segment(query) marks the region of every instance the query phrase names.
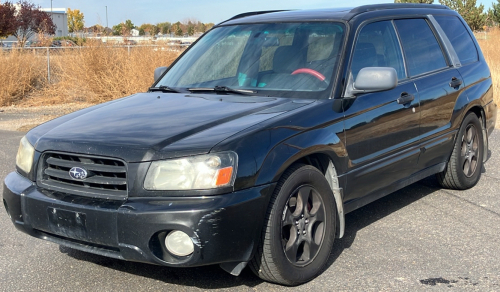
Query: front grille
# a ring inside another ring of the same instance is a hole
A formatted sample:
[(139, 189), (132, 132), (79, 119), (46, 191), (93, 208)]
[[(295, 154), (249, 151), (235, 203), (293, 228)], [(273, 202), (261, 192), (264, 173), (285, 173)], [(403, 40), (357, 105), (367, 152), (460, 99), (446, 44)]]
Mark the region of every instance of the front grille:
[[(116, 159), (82, 155), (69, 154), (63, 153), (45, 153), (42, 158), (42, 162), (39, 169), (37, 182), (40, 187), (54, 191), (81, 196), (105, 199), (118, 200), (122, 200), (127, 198), (127, 170), (125, 162)], [(84, 180), (73, 179), (70, 175), (70, 170), (75, 167), (84, 168), (87, 172), (87, 176)]]

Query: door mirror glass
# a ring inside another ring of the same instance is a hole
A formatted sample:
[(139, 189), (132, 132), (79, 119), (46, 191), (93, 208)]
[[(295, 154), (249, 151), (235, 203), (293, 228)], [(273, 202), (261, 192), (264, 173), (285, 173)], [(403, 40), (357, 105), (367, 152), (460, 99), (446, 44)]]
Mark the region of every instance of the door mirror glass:
[(353, 85), (353, 90), (350, 92), (355, 95), (358, 94), (372, 92), (383, 91), (392, 89), (396, 87), (398, 82), (397, 73), (395, 69), (391, 67), (365, 67), (360, 70)]

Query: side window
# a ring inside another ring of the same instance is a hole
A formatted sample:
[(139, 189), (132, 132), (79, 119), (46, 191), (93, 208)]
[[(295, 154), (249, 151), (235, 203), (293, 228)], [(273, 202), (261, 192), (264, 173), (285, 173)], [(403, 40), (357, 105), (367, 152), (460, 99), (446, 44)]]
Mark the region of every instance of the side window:
[(395, 23), (398, 30), (406, 57), (410, 76), (413, 76), (432, 71), (443, 68), (447, 66), (442, 50), (427, 22), (423, 19), (404, 19), (402, 20), (396, 20)]
[(402, 55), (398, 39), (393, 26), (392, 21), (382, 21), (368, 24), (361, 29), (355, 47), (351, 66), (351, 70), (354, 80), (361, 68), (370, 67), (391, 67), (395, 69), (397, 73), (398, 79), (405, 79), (406, 77)]
[(449, 40), (453, 46), (458, 56), (461, 63), (464, 64), (470, 63), (478, 60), (478, 54), (474, 43), (470, 35), (465, 27), (458, 17), (452, 16), (435, 16), (436, 21), (437, 21), (445, 33)]

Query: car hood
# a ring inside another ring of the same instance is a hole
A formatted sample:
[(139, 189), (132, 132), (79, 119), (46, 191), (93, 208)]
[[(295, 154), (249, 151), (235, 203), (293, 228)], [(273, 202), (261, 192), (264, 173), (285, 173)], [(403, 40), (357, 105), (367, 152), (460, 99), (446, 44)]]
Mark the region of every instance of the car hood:
[(280, 98), (222, 95), (209, 94), (205, 95), (191, 94), (159, 93), (154, 92), (138, 94), (67, 115), (44, 124), (29, 132), (28, 138), (38, 152), (51, 151), (59, 151), (121, 158), (128, 162), (147, 161), (206, 153), (216, 144), (234, 134), (262, 121), (313, 102), (312, 100), (295, 100)]

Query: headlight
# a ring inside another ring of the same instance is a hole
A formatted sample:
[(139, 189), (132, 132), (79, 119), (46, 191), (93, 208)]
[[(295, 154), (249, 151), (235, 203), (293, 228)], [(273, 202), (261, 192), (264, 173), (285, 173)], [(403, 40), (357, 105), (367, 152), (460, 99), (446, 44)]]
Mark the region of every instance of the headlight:
[(145, 179), (144, 186), (145, 190), (195, 190), (219, 188), (233, 185), (236, 176), (237, 160), (237, 154), (233, 152), (220, 153), (196, 156), (170, 160), (152, 162)]
[(16, 158), (16, 165), (27, 174), (30, 173), (33, 162), (33, 159), (35, 150), (34, 148), (25, 137), (23, 137), (20, 142), (20, 144)]

